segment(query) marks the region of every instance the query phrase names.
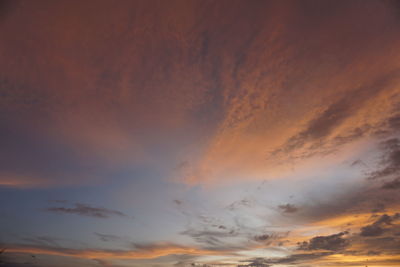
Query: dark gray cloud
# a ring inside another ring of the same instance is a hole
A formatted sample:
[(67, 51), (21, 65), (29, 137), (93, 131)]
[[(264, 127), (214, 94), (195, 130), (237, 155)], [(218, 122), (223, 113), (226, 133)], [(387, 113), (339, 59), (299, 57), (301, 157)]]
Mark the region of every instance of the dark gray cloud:
[(369, 125), (365, 125), (362, 127), (357, 127), (351, 130), (344, 135), (339, 135), (334, 137), (332, 141), (332, 142), (334, 146), (338, 146), (346, 144), (352, 142), (365, 136), (371, 130), (371, 126)]
[(294, 213), (298, 211), (298, 209), (295, 205), (291, 204), (287, 204), (283, 205), (279, 205), (278, 208), (280, 209), (285, 213)]
[(94, 234), (101, 240), (105, 242), (114, 241), (120, 240), (121, 238), (121, 237), (114, 235), (107, 234), (103, 234), (95, 232)]
[(364, 227), (363, 228), (362, 226), (360, 235), (363, 236), (378, 236), (383, 234), (384, 230), (383, 228), (378, 225), (369, 225)]
[(77, 203), (76, 203), (74, 207), (51, 207), (46, 209), (47, 211), (52, 212), (59, 213), (74, 214), (84, 216), (99, 218), (120, 217), (126, 217), (127, 215), (121, 212), (121, 211), (109, 209), (101, 207), (93, 207), (85, 204)]
[(397, 178), (393, 180), (386, 182), (382, 185), (382, 189), (390, 189), (388, 190), (396, 189), (400, 189), (400, 177), (398, 178)]
[(392, 222), (400, 218), (400, 214), (398, 213), (397, 213), (391, 216), (385, 214), (379, 217), (373, 224), (365, 226), (360, 229), (361, 230), (360, 235), (366, 237), (370, 237), (379, 236), (383, 234), (387, 229), (382, 226), (386, 225), (388, 226), (392, 225)]
[(372, 179), (377, 179), (389, 177), (396, 174), (400, 173), (400, 140), (397, 138), (390, 138), (380, 143), (383, 152), (383, 156), (379, 164), (380, 168), (377, 170), (370, 173), (369, 178)]
[(302, 242), (299, 247), (299, 250), (323, 250), (336, 251), (340, 251), (346, 248), (350, 243), (348, 242), (350, 241), (343, 237), (349, 233), (347, 232), (339, 232), (341, 233), (325, 236), (318, 236), (314, 237), (307, 242), (307, 241)]
[(395, 214), (391, 216), (390, 216), (386, 214), (382, 215), (375, 223), (375, 224), (382, 225), (380, 224), (392, 225), (393, 221), (394, 221), (400, 218), (400, 214), (398, 213)]
[(261, 234), (263, 235), (258, 235), (254, 236), (254, 240), (258, 242), (264, 242), (270, 239), (271, 237), (271, 235), (265, 234)]
[(208, 249), (227, 250), (231, 249), (231, 245), (230, 247), (223, 239), (230, 238), (234, 237), (238, 235), (238, 233), (232, 229), (233, 230), (223, 231), (218, 231), (203, 229), (202, 230), (196, 229), (188, 229), (180, 233), (183, 235), (185, 235), (190, 237), (197, 242), (201, 244), (206, 246)]
[[(370, 250), (380, 251), (382, 254), (391, 255), (398, 255), (400, 252), (400, 239), (399, 237), (392, 234), (391, 236), (384, 236), (365, 238), (364, 239), (362, 243), (364, 247), (368, 248)], [(397, 230), (399, 230), (398, 227)]]

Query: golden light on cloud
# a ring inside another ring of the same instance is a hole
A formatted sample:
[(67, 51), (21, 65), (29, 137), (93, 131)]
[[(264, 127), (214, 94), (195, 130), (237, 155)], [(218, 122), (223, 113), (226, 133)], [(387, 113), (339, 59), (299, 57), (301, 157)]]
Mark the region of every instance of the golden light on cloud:
[[(221, 252), (200, 249), (193, 247), (188, 247), (172, 245), (163, 245), (155, 244), (155, 247), (147, 250), (126, 251), (98, 250), (93, 250), (59, 249), (53, 248), (19, 247), (15, 247), (7, 248), (7, 252), (12, 253), (21, 253), (36, 254), (60, 256), (75, 257), (89, 259), (106, 259), (110, 260), (115, 259), (123, 259), (127, 260), (132, 259), (153, 259), (174, 254), (197, 255), (221, 255)], [(230, 251), (224, 251), (223, 255), (229, 255)]]
[(289, 0), (254, 1), (232, 0), (113, 1), (109, 0), (56, 1), (2, 0), (0, 6), (0, 203), (6, 203), (0, 207), (0, 262), (13, 267), (22, 264), (45, 267), (84, 266), (186, 267), (190, 266), (275, 267), (395, 266), (400, 264), (400, 166), (400, 15), (398, 2), (394, 0), (349, 1)]

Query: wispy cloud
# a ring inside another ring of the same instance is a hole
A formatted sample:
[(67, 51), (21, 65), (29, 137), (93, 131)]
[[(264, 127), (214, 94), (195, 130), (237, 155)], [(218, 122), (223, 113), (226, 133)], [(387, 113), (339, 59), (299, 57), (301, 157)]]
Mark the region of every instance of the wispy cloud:
[(109, 209), (101, 207), (93, 207), (85, 204), (77, 203), (72, 207), (51, 207), (46, 209), (46, 211), (57, 213), (74, 214), (84, 216), (99, 218), (120, 217), (127, 217), (127, 215), (120, 211), (116, 210)]
[[(7, 253), (18, 253), (39, 254), (74, 257), (78, 258), (93, 259), (115, 260), (116, 259), (152, 259), (164, 256), (175, 254), (200, 255), (218, 255), (222, 254), (215, 251), (201, 249), (194, 247), (178, 245), (171, 243), (155, 243), (151, 244), (136, 244), (134, 250), (112, 250), (90, 249), (74, 249), (57, 247), (45, 246), (7, 245)], [(232, 251), (226, 251), (226, 254), (233, 253)]]

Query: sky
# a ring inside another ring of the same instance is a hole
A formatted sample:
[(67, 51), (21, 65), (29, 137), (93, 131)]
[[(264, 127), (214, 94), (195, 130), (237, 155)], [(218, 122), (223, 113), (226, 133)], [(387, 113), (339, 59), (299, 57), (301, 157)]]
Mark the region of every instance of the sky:
[(400, 265), (400, 4), (398, 0), (350, 0), (346, 1), (314, 0), (168, 0), (115, 1), (107, 0), (21, 0), (0, 0), (0, 266), (11, 267), (309, 267), (394, 267)]

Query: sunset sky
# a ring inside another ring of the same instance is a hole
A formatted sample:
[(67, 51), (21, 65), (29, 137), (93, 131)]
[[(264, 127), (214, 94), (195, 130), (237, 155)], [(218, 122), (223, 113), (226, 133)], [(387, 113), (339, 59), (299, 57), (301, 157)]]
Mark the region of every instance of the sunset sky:
[(0, 0), (0, 267), (313, 267), (400, 267), (400, 1), (396, 0), (263, 0), (143, 0), (139, 1), (85, 0)]

